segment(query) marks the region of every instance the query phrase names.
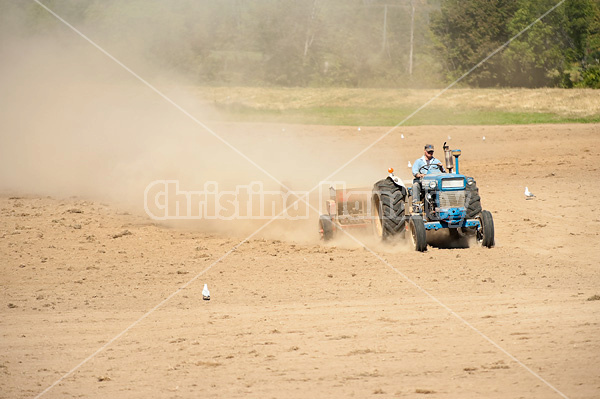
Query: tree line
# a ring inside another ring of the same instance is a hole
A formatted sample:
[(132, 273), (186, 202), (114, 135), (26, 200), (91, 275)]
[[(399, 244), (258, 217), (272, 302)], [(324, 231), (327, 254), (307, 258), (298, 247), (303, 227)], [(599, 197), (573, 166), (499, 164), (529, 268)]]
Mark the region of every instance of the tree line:
[[(517, 35), (509, 44), (463, 79), (464, 84), (479, 87), (600, 87), (600, 0), (567, 0), (537, 23), (526, 29), (534, 21), (557, 4), (559, 0), (169, 0), (45, 0), (46, 4), (110, 51), (121, 52), (125, 58), (134, 53), (149, 63), (184, 75), (196, 84), (207, 85), (390, 87), (431, 87), (443, 85), (460, 77), (495, 50)], [(33, 2), (18, 2), (20, 7), (25, 7), (29, 25), (37, 32), (61, 29), (46, 12)], [(0, 7), (16, 7), (13, 2), (5, 2)]]
[(600, 0), (567, 0), (533, 25), (538, 18), (558, 4), (557, 0), (447, 0), (442, 2), (440, 10), (434, 12), (431, 19), (430, 28), (434, 35), (435, 46), (447, 80), (457, 79), (487, 55), (516, 36), (513, 41), (466, 78), (470, 84), (483, 87), (498, 86), (535, 87), (587, 87), (600, 88)]

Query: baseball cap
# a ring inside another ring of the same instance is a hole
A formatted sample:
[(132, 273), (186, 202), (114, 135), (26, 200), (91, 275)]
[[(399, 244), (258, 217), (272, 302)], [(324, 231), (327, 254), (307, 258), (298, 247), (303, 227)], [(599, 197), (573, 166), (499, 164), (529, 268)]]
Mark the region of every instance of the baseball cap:
[(426, 152), (427, 151), (432, 151), (434, 150), (434, 146), (430, 144), (426, 144), (424, 148)]

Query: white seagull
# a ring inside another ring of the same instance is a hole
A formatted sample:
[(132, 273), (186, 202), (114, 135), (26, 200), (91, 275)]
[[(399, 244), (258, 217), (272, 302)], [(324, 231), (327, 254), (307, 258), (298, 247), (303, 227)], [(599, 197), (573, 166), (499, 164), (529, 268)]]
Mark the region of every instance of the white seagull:
[(411, 162), (409, 160), (408, 162), (408, 168), (411, 168), (412, 166)]
[(486, 139), (485, 135), (484, 137), (483, 135), (482, 140), (485, 141)]
[(204, 284), (204, 287), (202, 292), (203, 298), (203, 300), (210, 300), (210, 293), (208, 289), (207, 284)]
[(401, 139), (404, 139), (404, 135), (402, 133), (401, 135)]
[(528, 187), (525, 187), (524, 196), (525, 194), (526, 199), (530, 199), (535, 197), (535, 195), (529, 191)]

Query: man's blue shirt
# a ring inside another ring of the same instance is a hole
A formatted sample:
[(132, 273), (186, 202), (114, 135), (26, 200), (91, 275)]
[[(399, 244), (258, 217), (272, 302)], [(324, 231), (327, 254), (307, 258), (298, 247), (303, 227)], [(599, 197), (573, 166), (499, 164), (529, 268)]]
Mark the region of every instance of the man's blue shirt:
[[(416, 177), (416, 174), (421, 173), (424, 174), (438, 174), (442, 171), (434, 165), (442, 163), (433, 156), (429, 162), (424, 155), (422, 157), (418, 159), (413, 163), (412, 170), (413, 176)], [(434, 166), (430, 166), (428, 171), (424, 169), (419, 173), (419, 168), (429, 164)]]

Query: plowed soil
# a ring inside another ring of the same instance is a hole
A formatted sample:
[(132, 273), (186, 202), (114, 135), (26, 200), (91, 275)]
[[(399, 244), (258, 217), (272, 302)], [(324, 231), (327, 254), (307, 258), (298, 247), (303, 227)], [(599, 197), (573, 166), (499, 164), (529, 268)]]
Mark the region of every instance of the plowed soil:
[[(325, 244), (318, 239), (316, 214), (307, 224), (290, 222), (273, 231), (262, 231), (232, 251), (253, 229), (247, 226), (227, 232), (210, 230), (203, 225), (165, 226), (130, 208), (89, 197), (50, 197), (22, 192), (4, 193), (0, 199), (1, 310), (0, 314), (0, 398), (49, 397), (146, 398), (150, 397), (197, 398), (425, 397), (432, 398), (596, 398), (600, 396), (600, 214), (600, 125), (543, 126), (433, 127), (402, 128), (364, 155), (361, 161), (381, 171), (365, 180), (373, 182), (385, 176), (387, 167), (393, 165), (405, 180), (410, 177), (406, 164), (421, 155), (423, 143), (432, 142), (439, 148), (449, 135), (451, 145), (462, 149), (460, 171), (477, 179), (484, 208), (492, 211), (496, 229), (496, 248), (431, 246), (425, 254), (411, 251), (404, 245), (384, 246), (359, 237), (370, 250), (347, 238)], [(316, 155), (325, 156), (340, 141), (351, 142), (359, 150), (387, 129), (288, 125), (272, 130), (292, 132), (301, 140), (319, 138)], [(205, 282), (211, 291), (211, 301), (203, 301), (201, 292)], [(525, 185), (537, 196), (526, 201)]]

